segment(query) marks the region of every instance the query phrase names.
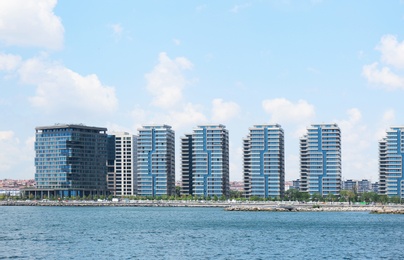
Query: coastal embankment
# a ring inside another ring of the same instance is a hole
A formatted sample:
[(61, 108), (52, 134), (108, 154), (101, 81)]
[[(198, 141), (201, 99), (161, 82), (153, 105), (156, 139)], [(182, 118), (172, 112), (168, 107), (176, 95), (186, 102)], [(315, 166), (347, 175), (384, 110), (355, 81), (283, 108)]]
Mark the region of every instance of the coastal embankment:
[(368, 205), (340, 203), (326, 203), (322, 204), (310, 203), (286, 202), (264, 202), (246, 201), (242, 202), (238, 201), (203, 201), (205, 200), (193, 201), (139, 200), (104, 201), (82, 201), (78, 200), (64, 201), (36, 200), (27, 200), (25, 201), (11, 200), (0, 201), (0, 206), (30, 206), (63, 207), (209, 207), (222, 208), (227, 211), (246, 211), (281, 212), (330, 212), (353, 211), (357, 211), (368, 212), (378, 214), (404, 214), (404, 205)]
[(253, 206), (247, 205), (235, 206), (231, 206), (224, 209), (227, 211), (258, 211), (281, 212), (341, 212), (356, 211), (369, 212), (373, 214), (404, 214), (404, 207), (400, 205), (379, 206), (373, 205), (336, 205), (320, 205), (317, 204), (313, 205), (289, 205), (267, 206)]

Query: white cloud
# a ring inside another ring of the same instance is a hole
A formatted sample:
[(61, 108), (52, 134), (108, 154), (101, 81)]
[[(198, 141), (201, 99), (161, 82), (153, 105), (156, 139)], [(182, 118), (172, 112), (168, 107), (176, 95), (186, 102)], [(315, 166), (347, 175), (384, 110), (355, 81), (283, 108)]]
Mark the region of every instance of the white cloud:
[(147, 121), (151, 119), (150, 118), (147, 111), (139, 107), (136, 107), (131, 111), (130, 116), (133, 120), (134, 123), (133, 128), (135, 131), (142, 126), (142, 124), (150, 123)]
[[(348, 141), (349, 142), (353, 142), (360, 141), (362, 135), (363, 136), (366, 132), (366, 127), (364, 126), (360, 126), (358, 124), (360, 121), (362, 117), (360, 110), (356, 108), (354, 108), (347, 110), (348, 118), (348, 119), (337, 121), (339, 126), (344, 134), (344, 142)], [(359, 129), (355, 129), (353, 128), (358, 128), (359, 127)]]
[(151, 72), (145, 75), (147, 82), (147, 90), (152, 94), (153, 98), (152, 105), (163, 108), (169, 108), (175, 106), (178, 102), (182, 100), (182, 92), (185, 87), (188, 83), (186, 79), (183, 74), (183, 71), (192, 69), (193, 65), (190, 61), (183, 57), (178, 57), (173, 60), (168, 57), (166, 53), (163, 52), (159, 54), (159, 63), (155, 66)]
[(242, 167), (243, 155), (243, 148), (239, 145), (238, 141), (236, 146), (231, 140), (229, 143), (229, 150), (230, 154), (231, 154), (229, 163), (230, 173), (230, 181), (238, 181), (243, 180), (243, 171)]
[(321, 72), (319, 70), (313, 67), (307, 67), (307, 71), (313, 74), (318, 74)]
[(16, 69), (20, 64), (21, 62), (21, 57), (17, 55), (5, 54), (0, 53), (0, 71), (12, 71)]
[(385, 137), (386, 135), (386, 131), (390, 126), (394, 125), (395, 119), (396, 119), (395, 110), (393, 109), (387, 109), (383, 114), (382, 118), (379, 123), (378, 129), (375, 135), (375, 139), (379, 140)]
[(212, 121), (216, 123), (220, 123), (225, 122), (239, 114), (240, 110), (240, 108), (238, 104), (234, 102), (225, 102), (221, 99), (214, 99), (212, 102)]
[(395, 120), (395, 111), (392, 109), (387, 109), (389, 110), (385, 111), (382, 118), (383, 122), (391, 122)]
[(262, 102), (263, 109), (271, 116), (270, 121), (272, 123), (289, 123), (294, 122), (296, 123), (305, 122), (314, 118), (315, 114), (315, 110), (313, 105), (309, 104), (306, 100), (300, 100), (296, 103), (292, 103), (292, 102), (284, 98), (276, 98), (278, 99), (266, 100)]
[(8, 45), (28, 46), (41, 47), (49, 49), (61, 49), (63, 44), (64, 29), (59, 17), (54, 14), (53, 10), (56, 4), (57, 0), (43, 0), (39, 1), (35, 0), (12, 0), (10, 1), (0, 1), (0, 41), (1, 41)]
[(200, 5), (196, 7), (196, 11), (199, 12), (200, 12), (204, 11), (207, 7), (207, 5), (205, 4), (201, 5)]
[(173, 41), (175, 45), (179, 46), (181, 43), (181, 42), (179, 39), (175, 39), (174, 37)]
[(116, 40), (120, 40), (122, 36), (123, 30), (122, 26), (118, 23), (116, 24), (110, 24), (109, 27), (110, 28), (112, 29), (113, 36), (115, 39)]
[(125, 126), (120, 125), (115, 123), (109, 122), (105, 125), (108, 130), (108, 133), (126, 132), (127, 132), (131, 134), (135, 134), (135, 132), (132, 132), (131, 129)]
[(398, 42), (396, 37), (391, 35), (386, 35), (381, 38), (380, 44), (375, 49), (381, 52), (380, 61), (386, 65), (379, 69), (379, 63), (375, 62), (364, 66), (362, 71), (362, 75), (371, 83), (375, 84), (387, 89), (387, 90), (404, 89), (404, 78), (402, 75), (402, 69), (404, 69), (404, 41), (400, 43)]
[(36, 95), (29, 100), (33, 106), (41, 109), (49, 113), (58, 113), (63, 112), (70, 113), (83, 113), (88, 112), (100, 114), (112, 112), (116, 110), (118, 103), (114, 88), (103, 85), (95, 74), (83, 76), (59, 64), (45, 61), (39, 58), (34, 58), (24, 62), (18, 71), (22, 83), (36, 85)]
[(33, 178), (35, 170), (34, 169), (33, 159), (34, 157), (34, 136), (30, 137), (23, 143), (16, 137), (14, 131), (0, 131), (0, 179), (4, 173), (4, 177), (19, 179)]
[(381, 39), (380, 43), (376, 48), (377, 51), (378, 49), (381, 53), (381, 61), (387, 65), (391, 65), (397, 68), (404, 68), (404, 41), (400, 43), (397, 40), (396, 36), (390, 35), (384, 35)]
[[(285, 177), (286, 181), (294, 180), (300, 178), (300, 156), (297, 154), (290, 153), (290, 151), (288, 151), (288, 152), (285, 156), (285, 170), (287, 174)], [(294, 140), (295, 144), (299, 142), (299, 141), (300, 140), (296, 139)]]
[(343, 179), (367, 179), (371, 178), (373, 182), (377, 180), (377, 161), (375, 154), (371, 148), (375, 146), (377, 140), (375, 140), (373, 132), (368, 129), (367, 125), (362, 122), (362, 112), (357, 108), (352, 108), (347, 111), (348, 119), (336, 120), (341, 130), (342, 152), (342, 173)]
[(242, 10), (247, 8), (251, 6), (251, 4), (249, 3), (244, 3), (246, 4), (237, 5), (233, 6), (230, 10), (230, 12), (234, 13), (238, 13)]
[(199, 124), (204, 124), (208, 122), (207, 118), (203, 112), (203, 107), (200, 105), (189, 103), (180, 105), (182, 106), (177, 109), (174, 109), (157, 112), (148, 111), (138, 107), (134, 109), (131, 113), (132, 118), (136, 123), (133, 129), (137, 129), (144, 124), (162, 124), (162, 123), (170, 125), (176, 130), (188, 130), (193, 127)]
[(378, 70), (378, 63), (376, 62), (374, 63), (369, 65), (365, 65), (362, 72), (363, 76), (365, 76), (370, 83), (379, 84), (383, 86), (387, 89), (390, 90), (399, 89), (403, 89), (404, 87), (404, 78), (401, 77), (392, 72), (389, 67), (384, 67), (380, 70), (379, 68)]
[(314, 5), (320, 4), (324, 1), (322, 0), (310, 0), (310, 2)]
[(14, 136), (14, 132), (12, 131), (0, 131), (0, 141), (3, 141), (12, 139)]
[(188, 129), (200, 124), (206, 123), (208, 121), (206, 117), (202, 112), (202, 108), (201, 106), (188, 103), (183, 106), (182, 110), (178, 111), (174, 111), (170, 112), (168, 116), (166, 118), (166, 122), (167, 122), (172, 125), (174, 129)]

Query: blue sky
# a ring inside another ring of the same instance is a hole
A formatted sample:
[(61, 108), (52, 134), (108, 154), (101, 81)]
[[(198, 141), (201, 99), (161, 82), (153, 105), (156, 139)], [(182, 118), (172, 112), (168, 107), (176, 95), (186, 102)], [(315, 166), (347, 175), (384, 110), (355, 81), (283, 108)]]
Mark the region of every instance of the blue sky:
[(0, 3), (0, 178), (34, 178), (34, 127), (59, 123), (82, 123), (87, 125), (107, 127), (109, 131), (126, 131), (135, 134), (142, 124), (171, 124), (176, 132), (177, 150), (176, 178), (180, 180), (179, 138), (197, 125), (223, 123), (230, 131), (230, 180), (242, 180), (242, 138), (248, 134), (248, 128), (255, 124), (280, 123), (285, 130), (286, 180), (299, 178), (299, 139), (311, 123), (338, 123), (342, 131), (343, 179), (378, 179), (377, 143), (389, 126), (403, 125), (404, 105), (402, 101), (404, 86), (404, 1), (342, 1), (310, 0), (226, 1), (97, 1), (7, 0)]

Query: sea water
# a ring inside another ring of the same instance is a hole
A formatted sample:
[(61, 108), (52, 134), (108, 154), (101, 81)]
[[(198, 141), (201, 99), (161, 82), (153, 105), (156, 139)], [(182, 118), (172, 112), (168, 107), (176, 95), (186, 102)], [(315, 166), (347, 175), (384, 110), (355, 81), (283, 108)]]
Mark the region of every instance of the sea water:
[(404, 215), (377, 215), (366, 212), (228, 212), (218, 208), (143, 207), (6, 207), (0, 207), (0, 259), (8, 258), (21, 259), (292, 259), (404, 259)]

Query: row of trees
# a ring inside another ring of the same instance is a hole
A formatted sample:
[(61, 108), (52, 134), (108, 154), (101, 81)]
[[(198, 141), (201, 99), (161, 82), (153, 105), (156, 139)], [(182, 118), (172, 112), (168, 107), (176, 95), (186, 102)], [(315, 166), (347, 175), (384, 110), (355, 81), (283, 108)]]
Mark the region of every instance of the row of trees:
[(387, 197), (387, 195), (380, 195), (374, 192), (368, 192), (358, 193), (354, 191), (348, 190), (341, 190), (339, 195), (329, 194), (325, 197), (318, 193), (316, 193), (310, 196), (309, 194), (295, 189), (290, 189), (285, 192), (284, 200), (303, 201), (330, 202), (347, 202), (351, 203), (355, 202), (376, 203), (402, 203), (400, 197)]
[[(318, 193), (311, 195), (305, 192), (301, 192), (295, 189), (290, 189), (286, 191), (283, 197), (269, 198), (262, 198), (254, 196), (246, 199), (241, 191), (231, 190), (229, 197), (221, 196), (204, 197), (200, 196), (184, 195), (180, 195), (179, 187), (176, 187), (176, 194), (171, 196), (164, 195), (152, 197), (153, 196), (131, 196), (123, 197), (123, 199), (136, 200), (200, 200), (217, 201), (230, 199), (240, 201), (279, 201), (283, 200), (290, 201), (302, 201), (309, 202), (307, 201), (322, 202), (347, 202), (351, 203), (355, 202), (376, 203), (402, 203), (401, 199), (398, 197), (388, 197), (385, 195), (380, 195), (374, 192), (370, 192), (358, 193), (354, 191), (346, 190), (340, 191), (340, 195), (329, 194), (326, 196), (322, 196)], [(60, 198), (54, 197), (47, 198), (46, 196), (42, 199), (59, 200), (57, 199), (78, 200), (112, 200), (113, 195), (107, 196), (93, 196)], [(21, 199), (19, 196), (15, 197), (4, 194), (0, 194), (0, 200), (11, 199)], [(31, 195), (27, 198), (22, 198), (25, 199), (39, 199)]]

